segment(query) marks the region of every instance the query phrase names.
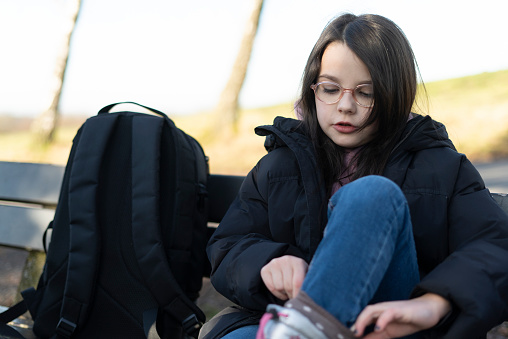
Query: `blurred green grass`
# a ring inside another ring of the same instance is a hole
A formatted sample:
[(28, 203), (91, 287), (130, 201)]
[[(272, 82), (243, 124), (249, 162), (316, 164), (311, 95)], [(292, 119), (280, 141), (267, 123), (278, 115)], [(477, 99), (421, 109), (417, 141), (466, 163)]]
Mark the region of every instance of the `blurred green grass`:
[[(489, 161), (495, 159), (508, 157), (508, 70), (504, 70), (459, 78), (427, 83), (426, 88), (427, 95), (421, 90), (419, 97), (417, 111), (431, 115), (435, 119), (444, 123), (459, 152), (465, 153), (472, 161)], [(263, 146), (264, 139), (254, 134), (254, 128), (259, 125), (270, 124), (277, 115), (294, 118), (293, 103), (281, 103), (280, 105), (251, 109), (242, 109), (237, 134), (232, 136), (220, 130), (209, 131), (209, 127), (214, 125), (215, 117), (210, 111), (184, 116), (172, 116), (171, 112), (167, 112), (180, 128), (196, 138), (202, 145), (210, 160), (210, 168), (212, 173), (245, 175), (266, 152)], [(9, 124), (14, 124), (15, 119), (0, 119), (0, 160), (9, 161), (40, 162), (65, 165), (73, 138), (77, 130), (86, 117), (68, 117), (64, 115), (55, 136), (55, 142), (48, 147), (34, 142), (28, 128), (29, 124), (25, 122), (24, 127), (9, 128)], [(90, 117), (97, 112), (90, 112)]]
[(495, 159), (508, 157), (508, 70), (498, 72), (484, 73), (478, 75), (430, 83), (426, 86), (429, 98), (429, 114), (446, 125), (451, 138), (460, 152), (464, 153), (474, 161), (487, 161)]

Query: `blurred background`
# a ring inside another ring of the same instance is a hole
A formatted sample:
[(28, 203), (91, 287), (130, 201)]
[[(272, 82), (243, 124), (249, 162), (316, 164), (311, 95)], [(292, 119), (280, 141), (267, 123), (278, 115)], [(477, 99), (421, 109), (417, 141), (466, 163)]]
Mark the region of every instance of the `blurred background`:
[[(428, 96), (421, 96), (416, 110), (446, 124), (450, 136), (460, 152), (465, 153), (489, 179), (488, 186), (494, 192), (508, 192), (508, 51), (506, 17), (508, 2), (501, 0), (431, 0), (421, 1), (399, 0), (212, 0), (0, 0), (0, 161), (40, 162), (64, 165), (67, 160), (73, 137), (81, 124), (104, 106), (118, 101), (133, 101), (164, 111), (184, 130), (199, 141), (210, 158), (211, 173), (245, 175), (265, 153), (262, 139), (254, 134), (254, 126), (271, 123), (276, 115), (294, 117), (293, 104), (298, 95), (301, 77), (309, 53), (327, 22), (343, 12), (381, 14), (391, 19), (401, 27), (412, 44)], [(12, 301), (25, 257), (13, 250), (0, 249), (0, 304), (9, 305)], [(207, 283), (203, 292), (206, 297), (214, 291)], [(219, 301), (210, 312), (216, 312), (224, 305)]]
[[(320, 33), (329, 20), (344, 12), (381, 14), (395, 21), (406, 34), (413, 47), (423, 80), (427, 84), (428, 100), (423, 100), (419, 110), (445, 123), (459, 150), (478, 163), (508, 156), (508, 46), (504, 38), (507, 31), (504, 14), (508, 4), (501, 0), (487, 0), (480, 2), (451, 0), (445, 1), (367, 0), (363, 1), (299, 0), (206, 0), (184, 1), (158, 0), (1, 0), (0, 9), (0, 160), (43, 162), (65, 164), (72, 138), (81, 123), (105, 105), (120, 101), (135, 101), (164, 111), (183, 129), (201, 142), (210, 158), (212, 172), (245, 174), (264, 153), (263, 140), (253, 134), (255, 125), (270, 124), (276, 115), (293, 116), (293, 103), (298, 94), (301, 76), (308, 55)], [(224, 103), (225, 93), (233, 93), (234, 102)]]

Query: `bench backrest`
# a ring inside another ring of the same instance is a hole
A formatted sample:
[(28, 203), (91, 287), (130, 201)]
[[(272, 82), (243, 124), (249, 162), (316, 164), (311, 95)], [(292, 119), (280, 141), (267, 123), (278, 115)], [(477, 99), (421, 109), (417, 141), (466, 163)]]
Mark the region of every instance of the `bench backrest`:
[(53, 218), (54, 212), (58, 199), (61, 183), (65, 167), (43, 164), (7, 162), (0, 162), (0, 244), (15, 247), (42, 250), (42, 235), (49, 223)]
[[(42, 236), (48, 224), (52, 220), (57, 203), (65, 167), (45, 164), (6, 162), (0, 161), (0, 245), (37, 250), (43, 250), (42, 241)], [(208, 222), (213, 223), (219, 223), (237, 194), (244, 179), (244, 176), (218, 175), (211, 174), (209, 179), (208, 186), (208, 195), (210, 204)], [(493, 197), (500, 205), (507, 214), (508, 212), (508, 198), (506, 194), (500, 194), (492, 193)], [(213, 225), (208, 229), (213, 232)]]
[[(49, 223), (53, 218), (59, 195), (65, 167), (46, 164), (7, 162), (0, 161), (0, 245), (35, 250), (43, 250), (42, 237)], [(208, 196), (210, 204), (208, 222), (218, 224), (226, 212), (230, 204), (236, 196), (244, 177), (229, 175), (211, 175), (208, 184)], [(215, 229), (210, 226), (210, 234)]]

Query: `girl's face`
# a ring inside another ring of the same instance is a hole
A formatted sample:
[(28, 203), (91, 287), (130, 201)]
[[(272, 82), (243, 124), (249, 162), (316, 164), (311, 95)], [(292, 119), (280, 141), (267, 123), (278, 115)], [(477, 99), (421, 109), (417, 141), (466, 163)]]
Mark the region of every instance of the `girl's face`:
[[(317, 117), (320, 126), (324, 133), (336, 144), (345, 148), (355, 148), (363, 145), (370, 141), (377, 129), (377, 123), (369, 125), (360, 131), (359, 129), (369, 116), (372, 108), (363, 107), (357, 104), (351, 91), (345, 91), (339, 101), (334, 104), (327, 104), (315, 98)], [(325, 81), (332, 82), (339, 84), (341, 88), (352, 89), (359, 85), (365, 84), (372, 85), (371, 76), (365, 64), (342, 42), (332, 42), (325, 50), (321, 62), (321, 67), (317, 83)]]

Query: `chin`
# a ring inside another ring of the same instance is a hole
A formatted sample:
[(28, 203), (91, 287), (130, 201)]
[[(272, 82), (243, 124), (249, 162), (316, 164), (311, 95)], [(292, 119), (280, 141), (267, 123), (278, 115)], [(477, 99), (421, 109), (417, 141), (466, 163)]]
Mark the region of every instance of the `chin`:
[(351, 141), (345, 141), (341, 140), (343, 141), (334, 141), (335, 144), (343, 148), (355, 148), (361, 146), (361, 144), (357, 142)]

